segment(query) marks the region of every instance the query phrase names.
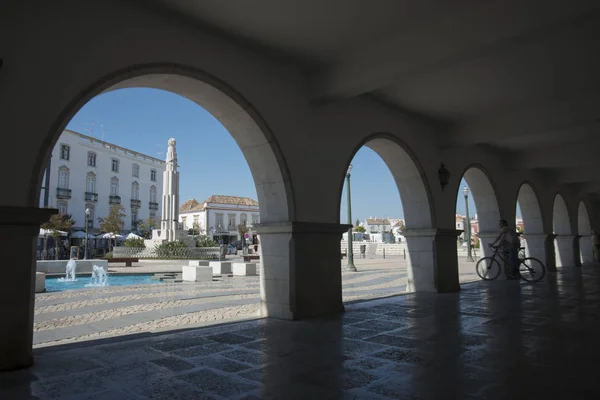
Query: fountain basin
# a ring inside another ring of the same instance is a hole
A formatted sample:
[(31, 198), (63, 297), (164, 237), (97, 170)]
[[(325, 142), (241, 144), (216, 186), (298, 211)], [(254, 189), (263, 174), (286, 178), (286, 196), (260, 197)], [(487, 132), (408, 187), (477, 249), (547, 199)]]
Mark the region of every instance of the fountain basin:
[[(37, 263), (36, 271), (51, 274), (63, 274), (65, 273), (67, 262), (70, 260), (39, 260), (35, 263)], [(92, 273), (93, 269), (93, 265), (97, 265), (104, 268), (107, 272), (108, 268), (108, 260), (91, 259), (86, 260), (77, 260), (77, 266), (76, 273)]]

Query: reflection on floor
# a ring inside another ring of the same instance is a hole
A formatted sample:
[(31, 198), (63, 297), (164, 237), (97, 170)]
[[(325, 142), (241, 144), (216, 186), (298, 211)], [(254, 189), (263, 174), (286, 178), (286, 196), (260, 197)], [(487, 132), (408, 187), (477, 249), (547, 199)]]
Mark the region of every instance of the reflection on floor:
[(348, 305), (348, 312), (338, 318), (316, 321), (291, 322), (271, 320), (261, 320), (111, 342), (60, 346), (36, 350), (36, 366), (29, 370), (0, 374), (0, 399), (7, 399), (231, 399), (588, 399), (600, 399), (600, 370), (597, 366), (600, 352), (600, 271), (595, 267), (564, 268), (537, 285), (502, 280), (470, 284), (457, 294), (417, 294)]

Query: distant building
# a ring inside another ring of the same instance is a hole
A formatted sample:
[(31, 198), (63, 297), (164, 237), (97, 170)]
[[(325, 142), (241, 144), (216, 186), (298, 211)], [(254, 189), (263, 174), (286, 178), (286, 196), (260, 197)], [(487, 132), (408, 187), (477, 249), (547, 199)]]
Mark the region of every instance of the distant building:
[(126, 214), (124, 227), (125, 231), (134, 229), (138, 220), (150, 218), (160, 219), (162, 181), (165, 161), (66, 129), (59, 138), (52, 152), (49, 165), (49, 182), (46, 188), (46, 172), (42, 184), (42, 189), (39, 203), (40, 207), (53, 207), (58, 209), (61, 214), (71, 214), (76, 223), (73, 229), (84, 229), (86, 218), (85, 210), (90, 209), (88, 224), (91, 233), (99, 231), (98, 218), (107, 217), (111, 205), (118, 204), (123, 206)]
[(255, 238), (257, 233), (252, 231), (252, 226), (260, 222), (259, 205), (257, 201), (250, 198), (244, 197), (217, 195), (213, 195), (201, 203), (194, 199), (187, 201), (180, 206), (179, 213), (179, 221), (182, 225), (182, 229), (192, 229), (195, 225), (199, 226), (201, 233), (213, 238), (221, 238), (225, 244), (240, 239), (238, 231), (238, 225), (243, 224), (248, 226), (250, 235)]
[(394, 234), (393, 236), (392, 231), (392, 227), (389, 219), (385, 218), (375, 218), (371, 217), (366, 219), (364, 225), (366, 232), (369, 236), (371, 242), (377, 242), (386, 243), (395, 242)]

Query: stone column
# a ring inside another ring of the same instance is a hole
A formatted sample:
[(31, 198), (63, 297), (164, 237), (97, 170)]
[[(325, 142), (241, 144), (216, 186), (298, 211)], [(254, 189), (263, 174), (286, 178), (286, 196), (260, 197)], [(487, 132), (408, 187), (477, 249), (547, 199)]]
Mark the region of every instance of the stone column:
[(557, 235), (555, 239), (556, 261), (556, 266), (571, 266), (575, 265), (575, 260), (574, 256), (575, 252), (574, 247), (574, 242), (576, 239), (576, 237), (572, 235)]
[(574, 236), (573, 245), (573, 253), (574, 265), (579, 267), (582, 266), (581, 255), (581, 246), (580, 248), (581, 235), (576, 235)]
[(0, 206), (0, 254), (2, 254), (2, 277), (4, 284), (0, 290), (0, 371), (12, 370), (27, 367), (33, 364), (32, 348), (36, 258), (36, 240), (39, 232), (40, 224), (48, 220), (51, 215), (58, 211), (54, 209), (47, 209), (12, 207)]
[[(529, 257), (533, 257), (538, 259), (546, 265), (548, 269), (550, 268), (549, 263), (555, 268), (553, 257), (549, 258), (547, 252), (547, 242), (550, 240), (553, 244), (554, 235), (550, 235), (542, 233), (538, 234), (529, 234), (525, 233), (523, 236), (525, 240), (526, 256)], [(553, 247), (550, 249), (553, 250)]]
[(263, 223), (255, 225), (260, 241), (261, 312), (263, 316), (295, 320), (334, 314), (344, 311), (342, 298), (340, 244), (342, 233), (349, 229), (351, 225), (305, 222), (286, 222), (284, 223)]
[(579, 244), (581, 261), (584, 264), (593, 264), (594, 262), (593, 249), (593, 245), (591, 236), (581, 236), (579, 240)]
[(480, 241), (479, 256), (481, 258), (491, 256), (493, 253), (489, 246), (489, 244), (493, 243), (499, 235), (499, 231), (497, 232), (481, 232), (477, 235)]
[(422, 230), (405, 230), (402, 234), (406, 238), (408, 254), (407, 261), (408, 268), (407, 273), (408, 277), (407, 290), (417, 292), (454, 292), (460, 290), (458, 275), (457, 242), (457, 238), (461, 231), (450, 229), (426, 229)]

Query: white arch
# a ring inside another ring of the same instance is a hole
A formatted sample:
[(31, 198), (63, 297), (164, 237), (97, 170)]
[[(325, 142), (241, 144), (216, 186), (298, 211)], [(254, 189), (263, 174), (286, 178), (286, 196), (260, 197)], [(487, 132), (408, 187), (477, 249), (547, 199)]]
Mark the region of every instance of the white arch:
[(543, 234), (544, 232), (542, 215), (537, 196), (530, 184), (525, 183), (521, 185), (518, 195), (517, 201), (521, 209), (525, 234)]
[[(240, 95), (223, 82), (196, 69), (170, 64), (153, 64), (130, 67), (101, 78), (77, 96), (61, 114), (40, 151), (36, 166), (39, 175), (32, 180), (31, 192), (33, 200), (39, 198), (43, 169), (47, 162), (51, 150), (67, 123), (79, 109), (95, 96), (107, 92), (120, 89), (141, 87), (165, 90), (189, 99), (211, 113), (230, 133), (240, 148), (250, 168), (257, 191), (262, 229), (269, 229), (263, 225), (272, 223), (279, 229), (289, 229), (289, 223), (295, 221), (293, 193), (287, 169), (275, 138), (257, 111)], [(292, 255), (289, 246), (274, 245), (273, 241), (282, 239), (280, 234), (261, 234), (261, 310), (264, 315), (287, 318), (295, 314), (288, 299), (293, 297), (293, 280), (290, 259)], [(328, 292), (316, 290), (312, 298), (317, 304), (334, 303), (332, 307), (338, 307), (342, 304), (325, 297)], [(265, 279), (265, 275), (278, 277)]]
[(378, 137), (367, 142), (365, 146), (376, 152), (383, 160), (389, 169), (394, 179), (398, 189), (404, 213), (406, 229), (427, 229), (432, 227), (433, 220), (428, 192), (421, 174), (415, 162), (408, 152), (396, 142), (386, 138)]
[(578, 233), (581, 237), (579, 239), (579, 245), (580, 257), (581, 263), (586, 264), (594, 262), (593, 250), (593, 245), (591, 237), (592, 235), (592, 231), (588, 212), (587, 207), (583, 201), (580, 201), (578, 209)]
[(570, 225), (568, 210), (565, 202), (563, 198), (559, 193), (555, 197), (553, 208), (553, 232), (558, 235), (571, 235), (571, 223)]

